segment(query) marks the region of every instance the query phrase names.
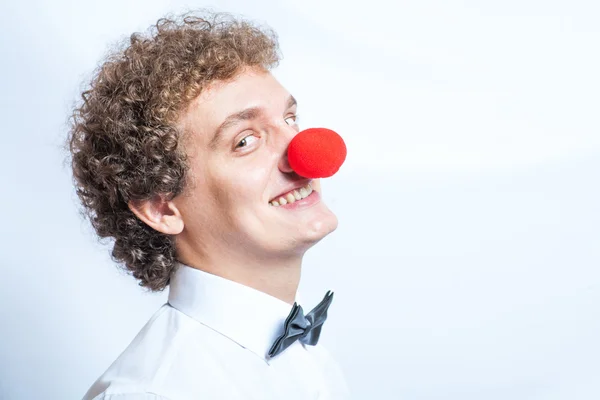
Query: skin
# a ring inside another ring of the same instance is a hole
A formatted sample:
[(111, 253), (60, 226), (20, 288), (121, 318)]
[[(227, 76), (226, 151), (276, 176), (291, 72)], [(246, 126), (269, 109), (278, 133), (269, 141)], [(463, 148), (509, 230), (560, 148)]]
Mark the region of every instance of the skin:
[[(160, 195), (150, 201), (129, 205), (133, 212), (143, 221), (157, 231), (176, 236), (177, 259), (185, 264), (259, 290), (293, 305), (300, 279), (302, 259), (308, 249), (337, 228), (337, 219), (322, 200), (308, 206), (295, 209), (270, 206), (269, 201), (290, 188), (309, 181), (294, 172), (290, 167), (287, 158), (287, 147), (299, 130), (296, 120), (297, 105), (290, 105), (290, 93), (267, 71), (245, 68), (233, 80), (213, 82), (183, 111), (177, 124), (179, 129), (185, 133), (184, 147), (190, 162), (189, 184), (183, 194), (168, 202)], [(211, 141), (217, 129), (228, 116), (250, 107), (260, 107), (260, 113), (253, 119), (243, 121), (226, 129), (217, 145), (211, 147)], [(311, 186), (320, 193), (319, 180), (313, 180)]]

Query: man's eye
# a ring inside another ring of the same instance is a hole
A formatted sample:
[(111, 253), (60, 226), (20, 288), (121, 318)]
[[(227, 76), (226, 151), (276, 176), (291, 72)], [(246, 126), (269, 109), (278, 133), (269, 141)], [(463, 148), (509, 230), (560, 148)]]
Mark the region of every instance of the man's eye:
[(252, 143), (252, 139), (259, 139), (255, 136), (253, 135), (249, 135), (244, 138), (237, 144), (236, 149), (246, 147), (251, 143)]
[[(298, 124), (299, 118), (299, 116), (298, 115), (294, 115), (285, 119), (286, 123), (289, 125), (291, 125)], [(292, 120), (292, 123), (291, 123), (287, 121)]]

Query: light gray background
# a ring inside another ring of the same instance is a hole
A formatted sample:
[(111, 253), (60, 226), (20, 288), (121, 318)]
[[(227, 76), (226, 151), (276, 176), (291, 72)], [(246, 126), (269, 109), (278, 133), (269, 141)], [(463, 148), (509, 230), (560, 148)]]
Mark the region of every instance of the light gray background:
[(344, 0), (181, 2), (105, 0), (101, 1), (3, 1), (0, 17), (0, 113), (2, 124), (1, 190), (0, 399), (79, 399), (166, 299), (166, 294), (146, 294), (111, 263), (108, 245), (98, 244), (88, 223), (79, 217), (69, 172), (60, 149), (71, 105), (110, 44), (146, 27), (166, 12), (208, 5), (267, 23), (279, 33), (284, 59), (275, 74), (299, 101), (302, 128), (322, 125), (336, 130), (345, 138), (349, 149), (347, 162), (336, 176), (324, 182), (325, 199), (340, 219), (339, 229), (307, 254), (301, 288), (306, 303), (314, 305), (328, 288), (337, 294), (322, 338), (344, 369), (356, 399), (569, 400), (600, 398), (600, 125), (600, 8), (597, 1), (482, 1), (432, 0), (351, 2)]

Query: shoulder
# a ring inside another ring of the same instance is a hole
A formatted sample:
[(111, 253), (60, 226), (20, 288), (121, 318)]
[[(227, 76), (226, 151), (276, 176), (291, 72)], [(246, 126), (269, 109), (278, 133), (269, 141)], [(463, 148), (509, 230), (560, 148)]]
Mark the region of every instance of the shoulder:
[(198, 331), (203, 329), (197, 323), (168, 304), (164, 304), (142, 328), (132, 341), (110, 366), (96, 381), (88, 391), (83, 400), (143, 400), (170, 399), (160, 389), (173, 366), (181, 363), (181, 358), (187, 356), (185, 350), (194, 336), (202, 336)]
[[(181, 398), (181, 394), (193, 394), (190, 398), (204, 397), (202, 395), (234, 390), (229, 383), (230, 375), (249, 363), (256, 362), (255, 355), (236, 342), (215, 330), (195, 320), (166, 303), (156, 312), (127, 347), (113, 363), (90, 388), (83, 400), (136, 400)], [(232, 363), (231, 360), (245, 360), (246, 364)]]
[(169, 398), (156, 394), (148, 392), (141, 392), (137, 393), (133, 392), (131, 393), (122, 393), (108, 394), (104, 393), (97, 396), (91, 400), (170, 400)]

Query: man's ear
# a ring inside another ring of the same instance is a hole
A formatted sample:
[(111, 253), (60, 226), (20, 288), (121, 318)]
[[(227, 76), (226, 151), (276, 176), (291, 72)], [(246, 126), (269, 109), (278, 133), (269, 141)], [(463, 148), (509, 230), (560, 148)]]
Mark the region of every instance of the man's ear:
[(165, 196), (161, 195), (156, 195), (150, 200), (129, 201), (128, 206), (133, 213), (142, 221), (155, 230), (166, 234), (173, 235), (181, 233), (184, 227), (184, 223), (181, 214), (173, 201), (166, 200)]

